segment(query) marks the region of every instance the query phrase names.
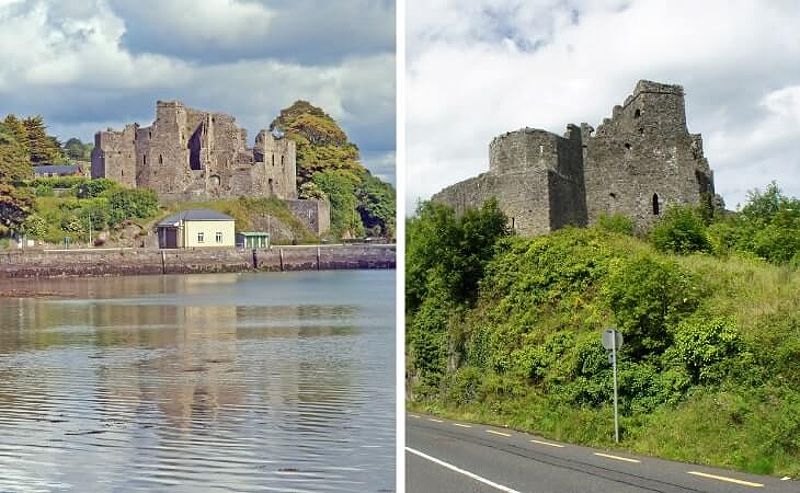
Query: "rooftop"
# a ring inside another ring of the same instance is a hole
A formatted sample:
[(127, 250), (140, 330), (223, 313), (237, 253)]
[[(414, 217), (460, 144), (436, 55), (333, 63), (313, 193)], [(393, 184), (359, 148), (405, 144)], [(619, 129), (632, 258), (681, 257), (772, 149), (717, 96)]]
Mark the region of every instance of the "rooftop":
[(232, 217), (214, 210), (200, 208), (202, 209), (191, 209), (183, 211), (167, 216), (158, 223), (158, 226), (177, 226), (184, 221), (234, 221)]

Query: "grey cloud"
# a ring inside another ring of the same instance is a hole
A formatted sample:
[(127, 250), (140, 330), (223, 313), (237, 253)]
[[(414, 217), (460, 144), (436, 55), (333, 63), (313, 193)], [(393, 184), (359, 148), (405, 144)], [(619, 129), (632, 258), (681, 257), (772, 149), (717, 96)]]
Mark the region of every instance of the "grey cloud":
[(165, 12), (165, 3), (154, 1), (129, 2), (124, 0), (111, 0), (113, 9), (126, 20), (127, 28), (124, 41), (134, 53), (149, 52), (178, 57), (200, 63), (217, 63), (234, 59), (251, 59), (268, 57), (285, 62), (307, 64), (334, 63), (351, 56), (365, 56), (394, 51), (395, 39), (395, 4), (389, 0), (352, 0), (332, 2), (327, 0), (313, 0), (246, 2), (237, 3), (255, 5), (272, 14), (268, 22), (247, 22), (244, 27), (232, 26), (236, 31), (222, 42), (218, 30), (224, 32), (226, 17), (220, 16), (214, 32), (204, 32), (201, 26), (192, 26), (192, 10), (187, 8), (186, 17), (176, 18), (172, 10)]

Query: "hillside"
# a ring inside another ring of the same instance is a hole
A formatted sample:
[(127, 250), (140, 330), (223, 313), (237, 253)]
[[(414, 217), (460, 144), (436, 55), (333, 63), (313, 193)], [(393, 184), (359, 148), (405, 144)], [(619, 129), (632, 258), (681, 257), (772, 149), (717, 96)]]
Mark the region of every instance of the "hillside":
[[(537, 238), (509, 237), (502, 214), (491, 204), (458, 219), (446, 208), (426, 203), (409, 222), (407, 254), (407, 388), (411, 408), (533, 432), (568, 442), (613, 447), (612, 370), (599, 338), (602, 330), (616, 325), (627, 341), (619, 357), (621, 448), (662, 457), (761, 473), (800, 476), (800, 315), (796, 309), (800, 295), (800, 273), (797, 266), (779, 262), (773, 264), (742, 251), (709, 249), (709, 253), (676, 254), (659, 252), (650, 241), (604, 228), (568, 229)], [(719, 245), (721, 225), (711, 225), (710, 241), (699, 246)]]
[(396, 194), (394, 188), (371, 174), (360, 162), (360, 156), (358, 148), (334, 120), (321, 109), (305, 101), (298, 101), (281, 111), (280, 115), (270, 124), (270, 130), (283, 132), (297, 144), (298, 183), (301, 198), (312, 198), (327, 197), (331, 203), (331, 227), (333, 236), (347, 238), (373, 236), (393, 237), (395, 228)]

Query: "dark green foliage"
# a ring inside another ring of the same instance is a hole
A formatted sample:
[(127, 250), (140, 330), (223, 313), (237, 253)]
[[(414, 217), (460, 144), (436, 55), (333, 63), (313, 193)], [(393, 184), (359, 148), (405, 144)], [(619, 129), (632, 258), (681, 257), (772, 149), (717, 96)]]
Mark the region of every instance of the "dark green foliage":
[(632, 235), (634, 228), (633, 220), (626, 216), (620, 214), (608, 215), (603, 214), (598, 218), (598, 222), (597, 224), (600, 229), (611, 232), (628, 235)]
[(348, 238), (361, 237), (365, 234), (357, 209), (356, 189), (358, 182), (357, 178), (349, 174), (344, 174), (333, 171), (315, 173), (312, 181), (329, 199), (331, 206), (331, 226), (332, 234), (338, 238)]
[(35, 165), (42, 164), (52, 164), (59, 163), (64, 161), (64, 156), (60, 144), (56, 138), (51, 136), (47, 135), (46, 128), (43, 118), (39, 115), (24, 118), (22, 121), (26, 131), (27, 141), (27, 145), (30, 155), (30, 162)]
[(408, 279), (406, 292), (407, 306), (413, 311), (426, 296), (431, 278), (434, 274), (450, 297), (457, 302), (467, 302), (475, 299), (479, 280), (482, 276), (485, 265), (492, 257), (495, 243), (500, 238), (509, 234), (506, 217), (499, 208), (495, 200), (489, 200), (479, 209), (469, 211), (461, 217), (456, 217), (452, 209), (444, 205), (428, 202), (420, 205), (414, 218), (409, 221), (407, 229), (406, 274)]
[(361, 182), (357, 188), (356, 192), (358, 200), (358, 210), (364, 227), (372, 231), (376, 231), (378, 236), (390, 237), (394, 235), (396, 210), (396, 196), (394, 188), (389, 184), (384, 182), (367, 172), (363, 176)]
[(692, 318), (682, 322), (677, 329), (675, 337), (675, 347), (677, 355), (683, 362), (694, 383), (719, 381), (724, 375), (725, 370), (722, 364), (727, 360), (736, 356), (742, 349), (742, 343), (731, 321), (720, 318), (709, 319), (703, 318)]
[(91, 160), (91, 152), (93, 148), (93, 144), (89, 143), (84, 144), (80, 139), (73, 137), (66, 141), (63, 146), (63, 150), (67, 157), (74, 160), (87, 161)]
[(757, 189), (750, 192), (748, 201), (739, 213), (723, 218), (709, 228), (711, 239), (715, 246), (716, 252), (723, 254), (735, 251), (739, 251), (752, 253), (772, 263), (793, 263), (800, 266), (800, 199), (787, 197), (781, 191), (777, 184), (773, 182), (762, 192)]
[(19, 186), (21, 182), (32, 177), (32, 171), (27, 161), (24, 143), (18, 140), (13, 128), (7, 127), (5, 123), (0, 123), (0, 233), (4, 233), (10, 230), (17, 230), (24, 221), (28, 214), (32, 213), (35, 202), (33, 193), (26, 188)]
[(98, 178), (100, 179), (87, 180), (79, 184), (75, 185), (75, 193), (78, 198), (90, 198), (97, 197), (106, 192), (120, 187), (117, 183), (111, 180), (104, 178)]
[(650, 236), (654, 245), (659, 251), (686, 254), (696, 252), (711, 252), (711, 245), (702, 215), (696, 208), (685, 206), (676, 206), (668, 209), (664, 215), (658, 222), (653, 229)]
[(649, 354), (663, 352), (672, 342), (672, 327), (697, 307), (702, 293), (695, 280), (673, 262), (646, 255), (635, 255), (630, 257), (621, 259), (613, 264), (603, 290), (605, 300), (614, 314), (620, 330), (629, 341), (627, 345), (628, 353), (636, 359), (643, 358)]
[(115, 225), (129, 219), (146, 218), (154, 216), (159, 210), (159, 204), (157, 196), (154, 191), (147, 189), (120, 189), (109, 192), (108, 197), (109, 208), (108, 217), (108, 222)]
[(361, 164), (358, 147), (350, 142), (346, 134), (333, 119), (321, 109), (305, 101), (298, 101), (281, 111), (280, 115), (271, 123), (270, 130), (279, 129), (297, 145), (298, 182), (300, 189), (300, 196), (304, 198), (328, 198), (331, 203), (331, 234), (336, 238), (347, 238), (362, 237), (368, 233), (373, 236), (393, 237), (395, 229), (395, 191), (392, 186), (371, 175)]

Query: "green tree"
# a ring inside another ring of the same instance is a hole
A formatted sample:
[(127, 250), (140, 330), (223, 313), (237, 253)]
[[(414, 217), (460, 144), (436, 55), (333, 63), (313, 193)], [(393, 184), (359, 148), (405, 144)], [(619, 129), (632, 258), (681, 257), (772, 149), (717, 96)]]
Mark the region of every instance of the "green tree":
[(22, 182), (32, 177), (32, 171), (27, 161), (24, 145), (17, 140), (14, 132), (3, 123), (0, 123), (0, 233), (9, 230), (17, 230), (34, 207), (34, 195), (24, 187), (19, 186)]
[(350, 237), (360, 237), (364, 235), (363, 225), (357, 210), (357, 203), (355, 192), (358, 178), (348, 173), (340, 173), (332, 170), (318, 173), (313, 176), (313, 181), (319, 189), (323, 191), (330, 201), (331, 207), (331, 232), (338, 238)]
[(25, 118), (22, 122), (26, 130), (27, 142), (30, 152), (30, 162), (35, 165), (56, 163), (63, 161), (63, 155), (60, 144), (56, 138), (48, 135), (46, 129), (42, 116), (38, 115)]
[(394, 233), (396, 210), (396, 195), (393, 187), (367, 172), (363, 177), (356, 191), (359, 202), (357, 208), (365, 228), (378, 229), (381, 235), (389, 237)]
[(763, 192), (757, 188), (749, 193), (747, 202), (740, 212), (723, 218), (710, 226), (709, 230), (711, 242), (718, 253), (725, 253), (731, 251), (740, 251), (752, 253), (772, 263), (782, 263), (793, 262), (800, 265), (800, 199), (785, 196), (776, 183), (772, 182)]
[(418, 207), (415, 216), (407, 222), (406, 275), (406, 297), (408, 310), (415, 310), (427, 296), (431, 282), (440, 283), (451, 299), (458, 303), (471, 302), (476, 298), (478, 285), (486, 265), (492, 257), (496, 240), (509, 234), (506, 217), (500, 209), (495, 199), (489, 199), (478, 209), (471, 209), (458, 218), (451, 207), (431, 202), (424, 202)]
[(279, 116), (271, 123), (270, 130), (284, 132), (286, 137), (296, 142), (298, 180), (301, 185), (312, 180), (316, 173), (334, 170), (348, 171), (355, 175), (359, 175), (365, 171), (359, 161), (360, 157), (358, 147), (350, 142), (346, 134), (333, 119), (321, 109), (306, 101), (299, 100), (281, 111)]
[(63, 145), (63, 150), (67, 157), (74, 160), (81, 160), (86, 161), (90, 159), (91, 149), (93, 146), (90, 144), (85, 144), (79, 139), (74, 137), (67, 140)]
[(27, 138), (27, 131), (23, 121), (13, 114), (8, 114), (3, 121), (7, 131), (14, 137), (21, 151), (24, 155), (24, 162), (30, 162), (30, 150)]

